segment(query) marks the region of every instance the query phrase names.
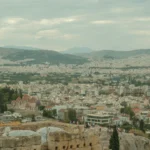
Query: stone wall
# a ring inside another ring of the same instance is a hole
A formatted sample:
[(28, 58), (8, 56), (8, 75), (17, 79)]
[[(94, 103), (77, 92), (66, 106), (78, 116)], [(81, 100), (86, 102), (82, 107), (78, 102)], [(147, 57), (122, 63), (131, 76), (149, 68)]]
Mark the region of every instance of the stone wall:
[[(39, 136), (14, 137), (0, 137), (0, 150), (108, 150), (110, 135), (105, 128), (101, 128), (101, 132), (98, 127), (93, 128), (89, 129), (84, 129), (84, 127), (82, 126), (61, 123), (59, 122), (47, 121), (45, 122), (21, 124), (20, 126), (12, 127), (13, 130), (31, 130), (35, 131), (40, 128), (51, 126), (53, 127), (57, 127), (62, 129), (64, 129), (60, 131), (56, 130), (50, 130), (47, 135), (46, 133), (47, 140), (45, 143), (41, 145), (41, 137)], [(120, 150), (150, 150), (150, 140), (143, 137), (137, 136), (132, 135), (134, 134), (121, 133), (119, 134), (120, 142)], [(1, 129), (1, 133), (4, 129)]]
[(84, 127), (85, 126), (81, 125), (68, 124), (56, 121), (52, 121), (54, 120), (50, 121), (44, 121), (32, 123), (24, 123), (20, 125), (16, 126), (12, 126), (12, 130), (29, 130), (36, 131), (41, 128), (46, 127), (52, 126), (57, 127), (63, 129), (68, 132), (75, 134), (79, 134), (83, 132), (84, 131)]
[(30, 136), (28, 137), (1, 137), (0, 140), (0, 150), (41, 150), (41, 137), (39, 136)]
[[(93, 129), (84, 129), (84, 126), (82, 125), (67, 124), (59, 122), (53, 121), (43, 121), (45, 122), (28, 123), (13, 127), (10, 128), (13, 130), (29, 130), (36, 131), (41, 128), (46, 127), (52, 126), (53, 127), (57, 127), (63, 129), (63, 131), (54, 131), (56, 132), (51, 131), (51, 132), (47, 134), (47, 142), (40, 146), (39, 143), (41, 142), (36, 142), (36, 146), (35, 144), (29, 137), (25, 137), (21, 139), (19, 139), (18, 143), (18, 145), (16, 145), (16, 149), (12, 149), (12, 147), (10, 146), (6, 147), (4, 146), (2, 150), (29, 150), (27, 149), (34, 150), (101, 150), (101, 146), (98, 129), (97, 130)], [(19, 143), (24, 143), (23, 142), (22, 139), (26, 139), (26, 143), (29, 143), (26, 145), (20, 145), (19, 147)], [(9, 139), (13, 139), (14, 141), (14, 143), (16, 143), (18, 138), (12, 138), (6, 137)], [(10, 148), (11, 149), (6, 149), (6, 148)]]
[(56, 132), (52, 133), (49, 133), (48, 138), (48, 149), (51, 150), (101, 150), (100, 142), (99, 140), (99, 136), (95, 135), (85, 137), (83, 136), (70, 134), (66, 132)]

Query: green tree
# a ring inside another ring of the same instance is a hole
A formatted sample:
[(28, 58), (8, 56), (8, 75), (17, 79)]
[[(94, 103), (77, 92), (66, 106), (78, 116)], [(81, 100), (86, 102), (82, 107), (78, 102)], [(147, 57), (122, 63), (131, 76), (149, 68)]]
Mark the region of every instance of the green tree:
[(12, 98), (12, 100), (16, 100), (18, 97), (19, 96), (15, 93), (13, 93)]
[(42, 105), (37, 108), (40, 110), (44, 110), (45, 106), (42, 106)]
[(57, 115), (57, 110), (55, 109), (52, 110), (53, 117), (56, 117)]
[(135, 115), (135, 114), (132, 110), (129, 112), (130, 117), (131, 121)]
[(76, 115), (76, 111), (73, 109), (68, 109), (68, 119), (71, 121), (76, 121), (77, 120)]
[(114, 150), (119, 150), (120, 149), (119, 138), (116, 126), (115, 126), (113, 130), (112, 136), (111, 136), (109, 144), (110, 144), (109, 147), (109, 149)]
[(140, 120), (140, 127), (139, 127), (141, 131), (145, 132), (144, 129), (144, 121), (142, 120)]
[(139, 119), (134, 116), (133, 119), (133, 126), (137, 128), (138, 128)]
[(23, 96), (22, 91), (23, 90), (19, 89), (19, 95), (21, 99)]
[(32, 118), (32, 122), (35, 122), (35, 115), (33, 113)]
[(44, 117), (53, 118), (53, 115), (51, 110), (47, 111), (48, 110), (44, 110), (43, 113), (43, 115)]
[(16, 111), (14, 109), (8, 109), (8, 111), (11, 111), (9, 112), (13, 113)]
[(43, 110), (43, 117), (47, 117), (47, 111), (45, 110)]
[(122, 106), (127, 107), (127, 102), (123, 101), (121, 104)]
[(125, 104), (125, 107), (120, 109), (120, 112), (123, 113), (128, 114), (130, 117), (130, 119), (134, 119), (132, 118), (136, 115), (135, 114), (132, 110), (131, 107), (127, 107)]

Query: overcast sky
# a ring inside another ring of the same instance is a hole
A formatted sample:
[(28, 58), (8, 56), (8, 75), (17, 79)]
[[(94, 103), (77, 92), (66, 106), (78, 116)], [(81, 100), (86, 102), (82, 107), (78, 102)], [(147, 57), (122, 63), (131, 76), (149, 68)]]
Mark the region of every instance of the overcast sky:
[(143, 48), (150, 48), (150, 0), (0, 0), (0, 46), (7, 45), (30, 46), (41, 48), (61, 51), (75, 46), (80, 46), (89, 47), (95, 50), (111, 49), (118, 50), (127, 50)]

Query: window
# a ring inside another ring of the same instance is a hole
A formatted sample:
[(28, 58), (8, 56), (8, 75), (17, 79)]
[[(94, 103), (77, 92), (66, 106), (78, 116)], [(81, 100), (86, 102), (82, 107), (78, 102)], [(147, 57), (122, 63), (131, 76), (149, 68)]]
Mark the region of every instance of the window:
[(108, 120), (102, 120), (102, 122), (108, 122)]
[(71, 146), (70, 144), (70, 148), (73, 148), (72, 144)]
[(83, 146), (85, 147), (86, 146), (85, 142)]
[(58, 147), (55, 147), (55, 150), (58, 150)]
[(65, 149), (65, 146), (63, 146), (63, 149)]
[(89, 146), (92, 146), (92, 143), (90, 143)]
[(79, 144), (78, 143), (77, 148), (79, 148)]

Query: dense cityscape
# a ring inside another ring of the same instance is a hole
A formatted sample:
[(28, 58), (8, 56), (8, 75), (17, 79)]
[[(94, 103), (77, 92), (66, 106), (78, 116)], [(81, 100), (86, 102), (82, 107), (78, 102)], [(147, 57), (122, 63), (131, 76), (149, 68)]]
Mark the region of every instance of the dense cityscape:
[[(125, 136), (130, 139), (130, 133), (146, 138), (150, 138), (150, 72), (149, 68), (150, 60), (150, 55), (140, 55), (121, 59), (104, 58), (96, 60), (90, 58), (89, 62), (80, 65), (70, 64), (58, 64), (53, 65), (48, 63), (44, 64), (35, 64), (31, 65), (25, 64), (24, 65), (20, 64), (16, 61), (8, 61), (7, 59), (1, 58), (0, 65), (0, 79), (1, 121), (1, 127), (12, 126), (20, 126), (22, 123), (27, 125), (33, 122), (42, 123), (49, 120), (53, 124), (58, 123), (66, 125), (70, 125), (84, 127), (84, 130), (90, 134), (96, 131), (98, 135), (98, 142), (94, 144), (100, 146), (102, 150), (107, 149), (110, 145), (109, 139), (111, 135), (113, 127), (116, 126), (121, 138), (123, 135), (123, 140), (119, 142), (121, 146), (128, 144), (124, 141), (123, 141)], [(41, 135), (44, 136), (44, 127), (41, 131)], [(12, 131), (6, 131), (10, 134)], [(20, 130), (20, 134), (24, 131)], [(1, 129), (3, 134), (4, 131)]]

